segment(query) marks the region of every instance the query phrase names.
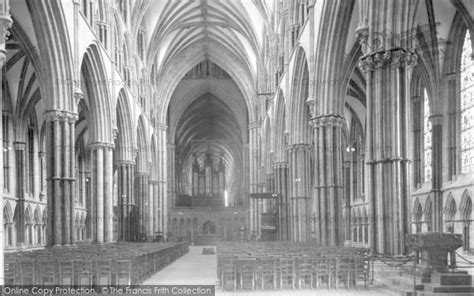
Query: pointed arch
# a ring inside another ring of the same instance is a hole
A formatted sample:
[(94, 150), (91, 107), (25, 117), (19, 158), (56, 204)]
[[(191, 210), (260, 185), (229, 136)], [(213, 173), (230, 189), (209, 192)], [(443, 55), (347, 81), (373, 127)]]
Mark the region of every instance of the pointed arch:
[(119, 92), (116, 107), (116, 115), (117, 121), (118, 135), (116, 141), (116, 145), (115, 152), (117, 155), (117, 159), (122, 160), (126, 160), (133, 161), (134, 145), (134, 140), (133, 136), (134, 134), (132, 126), (132, 120), (131, 116), (132, 112), (130, 104), (130, 101), (123, 87)]
[(413, 218), (414, 222), (421, 222), (423, 213), (422, 207), (418, 197), (417, 197), (413, 205)]
[(445, 203), (444, 210), (443, 210), (445, 217), (446, 221), (452, 220), (454, 219), (457, 212), (456, 202), (455, 201), (453, 197), (452, 193), (450, 193)]
[(41, 210), (39, 206), (40, 205), (37, 205), (34, 212), (34, 223), (37, 224), (43, 224), (43, 218), (41, 214)]
[(459, 205), (459, 211), (461, 215), (461, 219), (464, 220), (471, 220), (472, 208), (472, 201), (469, 193), (467, 189), (463, 192), (461, 199), (461, 201)]
[(106, 75), (106, 71), (97, 44), (93, 42), (86, 50), (81, 65), (81, 84), (83, 93), (84, 93), (90, 115), (89, 129), (92, 142), (106, 142), (111, 143), (113, 138), (112, 135), (112, 121), (110, 99), (110, 92), (108, 86), (108, 79)]
[(4, 224), (8, 223), (9, 224), (13, 223), (14, 221), (14, 215), (12, 209), (12, 208), (9, 201), (6, 201), (4, 206), (3, 209), (3, 216)]
[(149, 155), (149, 147), (147, 134), (147, 130), (144, 117), (145, 116), (141, 115), (138, 120), (137, 133), (137, 159), (136, 164), (137, 168), (137, 172), (148, 172), (149, 168), (148, 164), (149, 164), (150, 160)]
[(275, 100), (276, 100), (274, 111), (273, 120), (273, 131), (274, 135), (273, 137), (274, 143), (273, 145), (274, 149), (275, 161), (281, 162), (286, 160), (286, 156), (285, 149), (287, 144), (285, 138), (286, 128), (287, 130), (286, 121), (286, 104), (282, 89), (279, 89)]
[(311, 138), (312, 134), (312, 129), (310, 128), (309, 121), (312, 117), (310, 108), (307, 103), (309, 92), (309, 71), (308, 64), (305, 52), (303, 48), (299, 47), (296, 52), (296, 59), (292, 79), (290, 105), (290, 121), (289, 119), (291, 135), (290, 136), (290, 144), (298, 144), (303, 143), (308, 144), (312, 144)]

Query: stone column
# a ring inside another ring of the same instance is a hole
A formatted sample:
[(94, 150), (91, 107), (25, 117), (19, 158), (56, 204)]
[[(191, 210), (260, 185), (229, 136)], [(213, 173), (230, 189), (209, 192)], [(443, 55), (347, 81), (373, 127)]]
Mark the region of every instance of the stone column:
[(315, 151), (315, 166), (314, 205), (313, 209), (314, 215), (314, 220), (313, 227), (316, 234), (316, 242), (322, 245), (333, 246), (340, 244), (343, 240), (342, 219), (343, 188), (342, 177), (342, 127), (344, 123), (344, 118), (336, 114), (330, 114), (313, 118), (314, 137), (317, 144)]
[(119, 240), (126, 241), (131, 241), (132, 223), (132, 212), (135, 206), (133, 193), (133, 189), (134, 167), (135, 165), (133, 161), (122, 160), (117, 162), (118, 177), (119, 183), (118, 189), (119, 205)]
[(110, 243), (114, 241), (113, 232), (113, 223), (114, 219), (113, 204), (113, 167), (113, 147), (114, 146), (110, 145), (104, 149), (104, 243)]
[(15, 142), (14, 144), (16, 164), (16, 176), (17, 180), (16, 193), (16, 197), (18, 198), (17, 209), (18, 214), (17, 231), (17, 245), (22, 246), (25, 242), (25, 227), (26, 229), (25, 220), (25, 192), (27, 191), (26, 182), (25, 154), (26, 145), (25, 142)]
[(78, 116), (73, 112), (53, 110), (45, 112), (46, 132), (47, 179), (48, 183), (47, 190), (48, 223), (47, 227), (48, 245), (54, 245), (73, 244), (74, 242), (74, 204), (75, 196), (74, 184), (75, 180), (74, 175), (75, 164), (74, 150), (74, 138), (75, 122)]
[(405, 252), (405, 234), (408, 233), (407, 204), (410, 193), (409, 178), (409, 124), (410, 104), (409, 85), (410, 69), (415, 63), (415, 56), (402, 48), (397, 47), (387, 50), (383, 49), (364, 56), (359, 63), (361, 70), (365, 72), (367, 83), (367, 128), (366, 137), (367, 193), (368, 199), (371, 204), (371, 246), (373, 250), (380, 253), (399, 254)]
[[(0, 72), (3, 76), (3, 66), (5, 63), (6, 59), (5, 38), (8, 30), (12, 24), (12, 20), (9, 13), (9, 5), (8, 0), (3, 0), (3, 11), (0, 11)], [(4, 266), (3, 245), (4, 247), (4, 231), (3, 227), (0, 227), (0, 266)], [(3, 181), (4, 178), (3, 173), (3, 168), (0, 171), (0, 190), (3, 190), (4, 186)], [(4, 285), (4, 268), (0, 268), (0, 285)], [(3, 103), (3, 86), (0, 85), (0, 103)], [(3, 153), (0, 153), (0, 166), (3, 167)], [(0, 221), (3, 221), (3, 208), (0, 212)], [(0, 201), (3, 206), (3, 194), (0, 194)], [(0, 132), (0, 143), (3, 143), (3, 136)], [(3, 128), (2, 123), (4, 122), (0, 121), (0, 130), (4, 129)], [(4, 104), (0, 104), (0, 110), (2, 110), (2, 105)]]
[(148, 198), (149, 176), (149, 172), (136, 172), (135, 177), (136, 197), (138, 208), (138, 216), (139, 222), (138, 227), (139, 237), (140, 241), (147, 232), (146, 228), (147, 226), (147, 220), (149, 219), (148, 214)]
[(442, 154), (443, 140), (442, 142), (443, 119), (443, 115), (432, 115), (429, 119), (431, 120), (432, 126), (432, 179), (433, 205), (432, 228), (433, 232), (443, 232), (443, 210), (442, 183), (443, 178), (442, 176), (443, 172), (442, 161), (443, 156)]
[(158, 135), (157, 137), (158, 143), (158, 200), (159, 200), (157, 209), (159, 214), (158, 227), (158, 231), (162, 232), (165, 239), (167, 238), (168, 226), (168, 204), (168, 188), (169, 184), (167, 183), (168, 175), (168, 167), (167, 144), (167, 126), (163, 124), (158, 124), (156, 127)]
[(158, 224), (160, 217), (159, 209), (160, 205), (159, 201), (158, 184), (159, 184), (157, 180), (150, 180), (149, 182), (150, 186), (149, 197), (149, 216), (150, 218), (148, 222), (148, 227), (149, 231), (148, 234), (149, 236), (154, 237), (156, 232), (159, 230), (159, 224)]
[(287, 162), (278, 162), (274, 164), (275, 188), (275, 193), (279, 194), (278, 208), (279, 214), (279, 240), (289, 240), (289, 219), (288, 184), (288, 166)]
[(96, 198), (92, 205), (93, 236), (92, 237), (96, 243), (113, 242), (113, 158), (113, 151), (114, 143), (96, 142), (89, 145), (91, 149), (92, 191), (92, 195)]
[[(250, 164), (249, 168), (250, 180), (249, 187), (250, 185), (250, 194), (257, 193), (259, 192), (259, 158), (260, 160), (259, 140), (260, 122), (255, 122), (250, 124), (249, 125), (249, 158)], [(258, 214), (259, 204), (258, 199), (254, 199), (250, 198), (249, 202), (250, 224), (250, 230), (253, 235), (258, 236), (260, 231), (259, 218), (259, 212)]]
[(168, 195), (171, 202), (171, 206), (175, 206), (176, 204), (176, 185), (175, 164), (176, 166), (175, 152), (176, 146), (173, 144), (169, 144), (167, 145), (168, 153), (167, 152), (168, 160), (168, 181)]
[(290, 193), (289, 192), (291, 213), (290, 215), (291, 233), (291, 240), (300, 242), (310, 240), (311, 234), (311, 216), (310, 212), (311, 206), (311, 195), (310, 186), (311, 182), (310, 161), (311, 146), (307, 144), (297, 144), (288, 146), (289, 185)]

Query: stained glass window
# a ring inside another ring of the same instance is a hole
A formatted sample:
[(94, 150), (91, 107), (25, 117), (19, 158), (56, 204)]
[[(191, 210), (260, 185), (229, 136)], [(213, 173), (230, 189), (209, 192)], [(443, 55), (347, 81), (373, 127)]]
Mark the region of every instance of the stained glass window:
[(424, 170), (425, 182), (431, 181), (432, 171), (432, 166), (431, 168), (432, 160), (432, 125), (430, 119), (429, 120), (430, 115), (429, 98), (425, 87), (423, 96), (424, 102), (424, 114), (423, 112), (424, 120), (424, 127), (423, 131), (424, 135), (423, 134), (424, 142)]
[(460, 125), (461, 129), (461, 172), (464, 173), (474, 172), (474, 63), (472, 57), (471, 36), (467, 30), (464, 42), (461, 60), (461, 90), (460, 103), (461, 121)]

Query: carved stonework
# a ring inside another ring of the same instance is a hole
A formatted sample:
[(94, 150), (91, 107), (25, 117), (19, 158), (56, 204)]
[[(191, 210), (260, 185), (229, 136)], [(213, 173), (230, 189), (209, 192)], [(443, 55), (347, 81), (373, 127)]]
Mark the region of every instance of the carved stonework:
[(362, 47), (362, 52), (365, 54), (367, 54), (368, 50), (368, 42), (369, 28), (365, 26), (364, 26), (356, 29), (357, 38)]
[(315, 116), (315, 112), (314, 108), (315, 102), (313, 99), (309, 98), (306, 101), (306, 103), (309, 109), (310, 117), (311, 118), (313, 118)]
[(381, 68), (389, 66), (393, 66), (407, 68), (411, 68), (415, 66), (417, 58), (416, 54), (409, 52), (404, 49), (400, 48), (396, 48), (388, 50), (383, 50), (372, 53), (361, 58), (359, 62), (359, 67), (363, 72), (372, 71), (378, 68)]
[(115, 144), (114, 143), (102, 142), (91, 142), (93, 143), (89, 143), (88, 147), (91, 149), (101, 149), (105, 150), (109, 149), (113, 150), (115, 148)]
[(60, 110), (49, 110), (51, 111), (47, 111), (44, 113), (44, 117), (46, 121), (65, 121), (73, 123), (78, 120), (78, 116), (76, 113), (68, 111)]
[(312, 123), (314, 128), (316, 128), (326, 126), (337, 126), (341, 127), (343, 126), (345, 122), (345, 118), (342, 116), (338, 114), (329, 114), (327, 115), (319, 116), (312, 119)]

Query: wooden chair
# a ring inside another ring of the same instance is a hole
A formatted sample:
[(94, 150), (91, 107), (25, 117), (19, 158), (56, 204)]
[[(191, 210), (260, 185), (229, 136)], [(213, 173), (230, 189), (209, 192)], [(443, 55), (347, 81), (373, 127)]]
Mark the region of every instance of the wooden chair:
[(313, 272), (313, 278), (316, 289), (319, 289), (325, 282), (327, 289), (330, 289), (333, 275), (332, 274), (333, 259), (326, 257), (320, 257), (315, 260)]
[(238, 258), (237, 265), (237, 270), (239, 286), (238, 288), (241, 290), (255, 290), (255, 282), (256, 276), (255, 278), (256, 264), (256, 258)]
[(62, 261), (58, 263), (59, 265), (59, 281), (60, 285), (67, 285), (69, 286), (74, 285), (74, 278), (75, 276), (74, 271), (75, 267), (74, 265), (74, 261)]
[(301, 289), (303, 287), (312, 289), (313, 287), (313, 259), (309, 257), (300, 257), (295, 261), (296, 265), (296, 281), (298, 285), (298, 289)]
[(295, 289), (295, 278), (296, 280), (295, 271), (295, 259), (291, 257), (282, 257), (277, 264), (278, 277), (279, 281), (279, 285), (280, 289)]
[(236, 258), (231, 256), (228, 256), (219, 258), (219, 267), (218, 274), (219, 272), (220, 283), (221, 287), (225, 290), (230, 290), (235, 291), (237, 288), (237, 277), (236, 262)]
[(270, 289), (274, 290), (278, 287), (277, 278), (277, 272), (276, 267), (279, 259), (271, 257), (260, 257), (258, 261), (256, 273), (256, 277), (257, 287), (263, 290)]

